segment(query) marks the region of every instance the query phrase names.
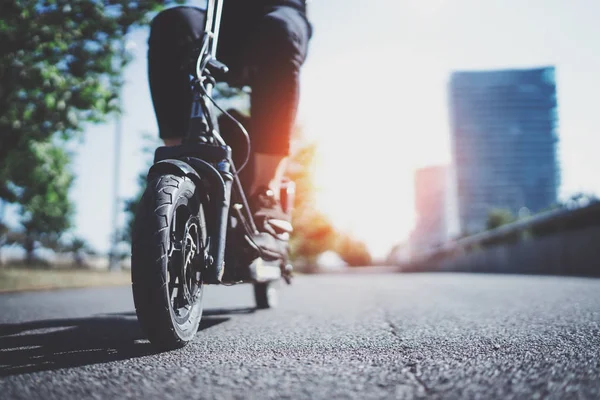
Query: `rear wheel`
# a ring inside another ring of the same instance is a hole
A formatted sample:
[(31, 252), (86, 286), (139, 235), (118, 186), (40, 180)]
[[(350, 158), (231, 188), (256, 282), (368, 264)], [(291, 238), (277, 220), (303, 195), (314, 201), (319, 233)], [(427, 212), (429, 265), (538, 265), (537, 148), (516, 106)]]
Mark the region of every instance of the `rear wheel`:
[(275, 286), (275, 282), (263, 282), (259, 283), (254, 283), (254, 293), (256, 305), (257, 309), (267, 309), (277, 307), (278, 303), (278, 295), (277, 290)]
[(139, 205), (132, 234), (132, 284), (134, 301), (139, 322), (152, 344), (162, 350), (169, 350), (183, 346), (192, 340), (198, 328), (202, 314), (202, 297), (203, 293), (202, 272), (206, 255), (207, 234), (203, 208), (198, 195), (196, 186), (189, 178), (172, 175), (160, 175), (150, 179), (146, 190)]

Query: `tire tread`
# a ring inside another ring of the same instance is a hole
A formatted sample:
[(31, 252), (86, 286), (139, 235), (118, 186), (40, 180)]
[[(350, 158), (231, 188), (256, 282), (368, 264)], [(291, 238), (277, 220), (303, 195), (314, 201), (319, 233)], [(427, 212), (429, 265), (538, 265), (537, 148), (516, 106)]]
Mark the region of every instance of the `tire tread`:
[(147, 187), (138, 206), (132, 234), (132, 287), (135, 307), (139, 322), (151, 343), (157, 347), (166, 350), (182, 347), (188, 342), (179, 336), (173, 325), (169, 304), (166, 270), (167, 254), (170, 240), (169, 235), (169, 215), (173, 213), (172, 208), (179, 197), (186, 195), (185, 187), (192, 187), (191, 191), (193, 195), (193, 183), (188, 178), (171, 175), (160, 175), (149, 178)]

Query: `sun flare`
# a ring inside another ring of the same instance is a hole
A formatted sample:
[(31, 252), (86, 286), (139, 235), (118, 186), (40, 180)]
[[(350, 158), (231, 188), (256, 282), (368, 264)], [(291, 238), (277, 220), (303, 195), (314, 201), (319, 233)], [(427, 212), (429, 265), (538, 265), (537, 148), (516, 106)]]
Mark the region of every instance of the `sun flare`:
[[(393, 69), (397, 66), (389, 60), (381, 76), (396, 76), (393, 81), (374, 78), (363, 85), (356, 72), (369, 69), (368, 57), (357, 60), (355, 54), (349, 54), (328, 63), (320, 63), (318, 68), (308, 68), (304, 76), (304, 89), (300, 120), (308, 139), (316, 142), (318, 146), (315, 191), (317, 205), (338, 227), (365, 241), (376, 257), (384, 256), (393, 245), (406, 240), (415, 223), (413, 200), (413, 175), (416, 168), (445, 157), (447, 142), (431, 139), (444, 132), (445, 102), (443, 89), (438, 93), (421, 83), (422, 74), (417, 65), (411, 70), (399, 71)], [(432, 119), (432, 111), (444, 114), (442, 118)], [(378, 57), (389, 53), (384, 49), (377, 51)]]

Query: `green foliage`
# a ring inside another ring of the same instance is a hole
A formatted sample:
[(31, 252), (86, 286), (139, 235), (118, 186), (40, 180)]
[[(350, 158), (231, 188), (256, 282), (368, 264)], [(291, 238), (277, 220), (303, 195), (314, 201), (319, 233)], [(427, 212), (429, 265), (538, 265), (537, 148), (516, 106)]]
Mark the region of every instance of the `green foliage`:
[[(81, 131), (85, 122), (99, 122), (104, 120), (107, 114), (118, 109), (117, 97), (122, 83), (122, 72), (130, 57), (124, 48), (126, 34), (134, 27), (148, 22), (148, 12), (157, 11), (165, 1), (93, 0), (6, 0), (0, 6), (0, 133), (0, 159), (29, 157), (30, 143), (47, 141), (56, 133), (68, 138)], [(0, 167), (0, 197), (15, 202), (15, 189), (11, 178), (17, 171), (6, 166), (16, 162), (2, 163)]]
[(54, 232), (58, 233), (70, 226), (69, 218), (73, 210), (68, 198), (68, 190), (73, 180), (73, 176), (68, 167), (70, 160), (69, 156), (63, 148), (51, 143), (31, 143), (32, 154), (36, 157), (31, 162), (35, 167), (31, 169), (24, 167), (25, 171), (31, 173), (25, 177), (29, 184), (23, 188), (19, 197), (19, 201), (22, 205), (22, 222), (28, 231), (41, 233), (46, 232), (50, 233)]
[(515, 222), (516, 218), (510, 210), (497, 208), (498, 209), (493, 209), (488, 212), (488, 217), (486, 223), (486, 229), (491, 230), (497, 228), (501, 226)]
[(8, 167), (15, 171), (12, 177), (12, 184), (17, 188), (13, 191), (14, 201), (20, 204), (19, 212), (24, 234), (20, 243), (27, 251), (28, 261), (32, 260), (35, 247), (40, 243), (47, 247), (53, 248), (57, 246), (60, 234), (70, 227), (73, 207), (68, 197), (68, 192), (74, 178), (69, 168), (70, 158), (68, 154), (59, 143), (49, 142), (34, 142), (30, 141), (26, 153), (29, 157), (19, 158), (11, 158), (7, 159)]
[(63, 149), (65, 141), (83, 130), (86, 122), (103, 122), (109, 113), (118, 111), (123, 68), (132, 59), (125, 47), (126, 34), (133, 28), (147, 23), (151, 12), (157, 12), (164, 4), (182, 1), (78, 0), (7, 0), (0, 3), (0, 161), (0, 199), (18, 204), (25, 235), (21, 243), (31, 258), (38, 243), (53, 247), (58, 246), (60, 234), (70, 226), (73, 208), (68, 198), (68, 190), (74, 178), (68, 168), (70, 157)]

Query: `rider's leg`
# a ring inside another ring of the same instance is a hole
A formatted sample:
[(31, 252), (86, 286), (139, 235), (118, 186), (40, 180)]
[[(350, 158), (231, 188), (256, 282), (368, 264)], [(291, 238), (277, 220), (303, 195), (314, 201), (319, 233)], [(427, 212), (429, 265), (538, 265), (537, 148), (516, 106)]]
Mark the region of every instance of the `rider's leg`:
[(148, 70), (150, 87), (157, 120), (159, 128), (159, 134), (167, 146), (180, 144), (188, 129), (191, 100), (191, 93), (188, 74), (182, 67), (186, 57), (189, 56), (190, 44), (201, 37), (204, 30), (204, 12), (196, 8), (190, 7), (174, 7), (161, 12), (152, 21), (149, 40), (148, 61)]
[(308, 43), (311, 33), (311, 28), (303, 12), (295, 8), (287, 6), (272, 7), (258, 22), (255, 34), (248, 48), (252, 57), (250, 62), (253, 67), (251, 107), (252, 122), (251, 126), (254, 168), (253, 180), (250, 186), (252, 194), (262, 187), (269, 187), (278, 198), (280, 184), (286, 169), (286, 163), (290, 147), (290, 140), (295, 120), (299, 97), (299, 70), (306, 57)]
[(254, 171), (250, 187), (250, 193), (254, 193), (263, 188), (267, 188), (272, 190), (275, 199), (279, 200), (279, 196), (281, 184), (284, 177), (287, 166), (287, 156), (278, 154), (258, 153), (253, 154)]
[[(289, 141), (295, 117), (299, 91), (299, 69), (305, 58), (311, 29), (304, 13), (290, 6), (272, 7), (266, 12), (256, 14), (233, 9), (236, 3), (231, 1), (224, 11), (222, 30), (222, 42), (219, 46), (219, 56), (232, 67), (243, 57), (255, 72), (251, 84), (253, 88), (251, 111), (253, 122), (250, 127), (252, 138), (254, 173), (250, 186), (254, 189), (262, 186), (273, 187), (275, 193), (284, 169), (282, 164), (289, 152)], [(152, 22), (149, 43), (149, 81), (161, 138), (169, 145), (175, 145), (180, 143), (188, 128), (191, 97), (187, 72), (180, 67), (189, 53), (189, 44), (201, 37), (204, 29), (204, 14), (201, 10), (190, 7), (174, 7), (159, 13)], [(251, 58), (242, 55), (239, 48), (246, 48), (246, 54), (252, 54)], [(248, 7), (250, 2), (240, 2)], [(255, 32), (249, 39), (248, 32)], [(227, 9), (231, 9), (228, 16)]]

